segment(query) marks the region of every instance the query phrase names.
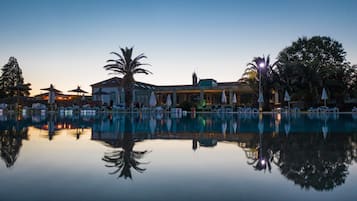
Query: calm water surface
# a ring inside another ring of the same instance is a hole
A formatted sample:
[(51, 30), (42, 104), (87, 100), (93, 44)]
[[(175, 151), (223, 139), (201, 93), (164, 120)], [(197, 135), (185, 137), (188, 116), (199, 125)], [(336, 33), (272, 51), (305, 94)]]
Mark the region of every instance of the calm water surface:
[(357, 200), (357, 164), (357, 115), (299, 115), (295, 116), (277, 115), (265, 115), (261, 118), (253, 115), (225, 115), (209, 114), (175, 118), (135, 114), (133, 115), (122, 115), (86, 117), (66, 116), (36, 116), (22, 117), (0, 116), (0, 144), (1, 152), (0, 173), (0, 200), (180, 200), (343, 200)]

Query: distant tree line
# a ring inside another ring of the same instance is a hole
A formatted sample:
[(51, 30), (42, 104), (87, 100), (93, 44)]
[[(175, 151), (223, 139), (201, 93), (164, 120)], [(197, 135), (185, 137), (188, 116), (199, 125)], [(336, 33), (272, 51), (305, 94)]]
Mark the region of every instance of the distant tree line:
[(267, 110), (271, 109), (269, 102), (273, 95), (273, 91), (280, 94), (280, 102), (283, 102), (283, 95), (286, 90), (290, 95), (292, 101), (299, 101), (306, 107), (319, 105), (321, 100), (321, 92), (324, 87), (326, 89), (330, 100), (337, 106), (342, 107), (345, 105), (345, 100), (357, 99), (357, 65), (351, 65), (346, 58), (346, 53), (341, 43), (326, 36), (315, 36), (310, 38), (304, 37), (300, 38), (284, 49), (278, 54), (277, 61), (271, 64), (269, 56), (265, 57), (256, 57), (248, 65), (240, 81), (248, 83), (258, 94), (259, 76), (261, 72), (261, 83), (263, 87), (264, 101), (264, 108)]
[(3, 66), (1, 70), (0, 83), (0, 98), (8, 98), (16, 96), (29, 96), (30, 86), (29, 82), (25, 84), (21, 69), (15, 57), (10, 57), (8, 62)]

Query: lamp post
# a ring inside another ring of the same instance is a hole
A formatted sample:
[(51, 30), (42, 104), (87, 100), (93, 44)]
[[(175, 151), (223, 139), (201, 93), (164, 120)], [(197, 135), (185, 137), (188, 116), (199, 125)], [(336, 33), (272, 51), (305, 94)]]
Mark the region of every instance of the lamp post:
[(261, 77), (261, 69), (265, 67), (265, 63), (264, 62), (260, 62), (258, 65), (259, 69), (259, 96), (258, 96), (259, 110), (260, 114), (262, 111), (262, 104), (264, 101), (262, 90)]

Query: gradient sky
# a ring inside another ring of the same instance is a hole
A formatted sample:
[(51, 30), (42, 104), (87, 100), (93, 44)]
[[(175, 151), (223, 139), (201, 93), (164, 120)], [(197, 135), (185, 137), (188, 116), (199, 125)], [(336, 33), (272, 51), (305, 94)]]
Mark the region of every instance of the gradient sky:
[(90, 85), (113, 76), (103, 69), (107, 59), (116, 58), (109, 52), (119, 51), (119, 47), (134, 46), (134, 54), (143, 53), (149, 58), (145, 61), (153, 66), (148, 67), (154, 75), (141, 75), (134, 77), (139, 81), (155, 84), (190, 84), (193, 71), (197, 73), (199, 78), (213, 78), (219, 81), (235, 81), (240, 78), (247, 64), (254, 56), (270, 55), (273, 60), (281, 50), (302, 36), (326, 35), (342, 43), (347, 53), (347, 59), (353, 64), (357, 64), (357, 0), (280, 0), (270, 1), (244, 0), (240, 1), (218, 0), (214, 1), (192, 0), (171, 1), (167, 0), (128, 0), (124, 1), (86, 0), (0, 0), (0, 66), (6, 64), (10, 56), (15, 56), (18, 60), (26, 82), (32, 83), (32, 95), (40, 93), (40, 88), (48, 87), (52, 83), (59, 89), (65, 92), (79, 85), (85, 90), (90, 91)]

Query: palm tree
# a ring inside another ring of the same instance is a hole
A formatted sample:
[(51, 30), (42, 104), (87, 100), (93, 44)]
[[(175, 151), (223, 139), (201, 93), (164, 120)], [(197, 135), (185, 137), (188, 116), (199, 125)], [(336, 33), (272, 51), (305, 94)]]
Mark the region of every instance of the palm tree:
[(149, 65), (150, 64), (142, 63), (141, 60), (147, 58), (143, 53), (139, 55), (133, 59), (132, 60), (133, 47), (129, 48), (127, 46), (124, 50), (124, 48), (120, 48), (121, 52), (121, 54), (120, 54), (116, 52), (110, 52), (118, 57), (118, 59), (113, 59), (107, 60), (108, 64), (104, 66), (105, 71), (106, 70), (111, 71), (115, 74), (119, 74), (123, 75), (123, 78), (121, 82), (121, 86), (124, 88), (125, 94), (125, 102), (126, 106), (130, 106), (132, 103), (132, 92), (135, 81), (134, 76), (136, 74), (151, 74), (151, 72), (150, 71), (140, 67), (141, 66), (145, 65)]
[[(270, 56), (268, 55), (267, 57), (263, 56), (264, 57), (257, 57), (253, 58), (252, 62), (248, 63), (245, 71), (243, 74), (243, 80), (247, 82), (253, 89), (253, 90), (257, 92), (256, 94), (258, 94), (258, 90), (260, 73), (261, 73), (261, 83), (263, 94), (265, 98), (264, 103), (264, 108), (269, 108), (269, 101), (272, 95), (272, 90), (274, 87), (275, 74), (274, 67), (276, 66), (277, 62), (270, 64)], [(261, 66), (265, 66), (263, 68), (259, 67)]]

